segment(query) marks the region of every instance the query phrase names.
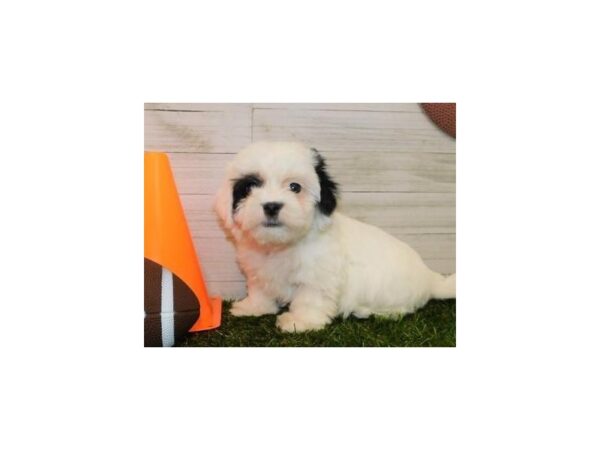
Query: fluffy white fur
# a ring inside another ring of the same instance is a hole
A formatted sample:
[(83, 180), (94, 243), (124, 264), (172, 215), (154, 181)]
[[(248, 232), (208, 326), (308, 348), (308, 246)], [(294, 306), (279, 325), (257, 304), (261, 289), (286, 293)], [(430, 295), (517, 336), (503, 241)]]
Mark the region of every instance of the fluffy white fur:
[[(320, 211), (318, 205), (321, 200), (320, 179), (315, 169), (320, 159), (317, 152), (298, 143), (278, 142), (260, 142), (251, 145), (240, 152), (227, 168), (225, 179), (217, 195), (215, 208), (224, 225), (235, 241), (238, 261), (247, 278), (248, 296), (234, 304), (231, 311), (235, 316), (277, 314), (281, 305), (289, 304), (289, 310), (277, 317), (277, 326), (284, 331), (298, 332), (323, 328), (337, 315), (365, 318), (372, 314), (389, 315), (410, 313), (423, 306), (432, 298), (442, 299), (455, 297), (455, 275), (445, 277), (429, 269), (412, 248), (376, 227), (360, 222), (334, 211), (330, 216)], [(233, 189), (236, 182), (250, 174), (258, 176), (262, 183), (245, 190), (249, 194), (233, 208)], [(283, 204), (278, 216), (279, 226), (266, 226), (266, 217), (262, 205), (269, 202), (278, 202)], [(301, 184), (302, 190), (297, 194), (290, 189), (290, 183)]]

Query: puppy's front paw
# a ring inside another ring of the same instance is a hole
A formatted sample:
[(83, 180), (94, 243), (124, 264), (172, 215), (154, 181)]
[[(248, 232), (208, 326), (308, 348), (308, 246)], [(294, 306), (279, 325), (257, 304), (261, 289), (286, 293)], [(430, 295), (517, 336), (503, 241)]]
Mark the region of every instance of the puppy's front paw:
[(278, 316), (276, 322), (277, 327), (281, 330), (285, 332), (301, 332), (315, 330), (323, 329), (327, 322), (321, 323), (309, 323), (304, 320), (297, 315), (290, 312), (286, 312)]
[(235, 316), (260, 316), (268, 314), (274, 314), (278, 312), (278, 309), (275, 303), (258, 303), (250, 299), (250, 297), (246, 297), (246, 298), (240, 301), (234, 303), (230, 310), (231, 314)]

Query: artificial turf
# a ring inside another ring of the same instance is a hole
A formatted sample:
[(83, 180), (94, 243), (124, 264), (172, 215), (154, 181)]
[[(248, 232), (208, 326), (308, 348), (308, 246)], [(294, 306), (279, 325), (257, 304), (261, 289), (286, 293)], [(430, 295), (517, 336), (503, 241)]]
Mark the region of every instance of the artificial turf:
[(227, 302), (223, 305), (222, 325), (217, 329), (188, 335), (186, 339), (178, 343), (178, 346), (245, 347), (382, 347), (390, 346), (409, 347), (456, 347), (456, 300), (443, 301), (430, 301), (425, 307), (413, 314), (393, 319), (389, 318), (373, 317), (366, 319), (359, 319), (352, 317), (343, 320), (339, 317), (322, 330), (300, 333), (285, 333), (278, 330), (275, 325), (276, 315), (270, 315), (259, 317), (235, 317), (230, 314), (231, 303)]

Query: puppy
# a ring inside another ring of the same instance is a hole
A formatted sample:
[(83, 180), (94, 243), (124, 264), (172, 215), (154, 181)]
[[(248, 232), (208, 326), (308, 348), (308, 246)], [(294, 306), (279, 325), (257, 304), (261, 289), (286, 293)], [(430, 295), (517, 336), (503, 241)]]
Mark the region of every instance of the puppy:
[(429, 269), (412, 248), (376, 227), (355, 220), (337, 212), (337, 185), (328, 174), (323, 157), (315, 150), (298, 143), (280, 142), (258, 142), (242, 150), (228, 166), (225, 179), (217, 194), (215, 208), (224, 226), (235, 242), (238, 262), (247, 279), (248, 297), (232, 305), (231, 312), (237, 316), (256, 316), (278, 313), (280, 307), (289, 304), (288, 311), (278, 316), (276, 323), (282, 331), (297, 332), (322, 329), (338, 315), (365, 318), (371, 315), (394, 315), (412, 313), (433, 298), (442, 299), (455, 298), (455, 275), (445, 277)]

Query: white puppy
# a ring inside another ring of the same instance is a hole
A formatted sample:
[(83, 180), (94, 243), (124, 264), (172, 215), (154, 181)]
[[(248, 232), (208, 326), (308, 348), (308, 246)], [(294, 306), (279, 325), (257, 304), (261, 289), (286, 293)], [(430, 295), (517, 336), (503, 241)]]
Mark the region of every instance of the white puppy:
[(372, 314), (389, 315), (410, 313), (423, 306), (432, 298), (442, 299), (455, 298), (455, 275), (445, 277), (429, 269), (412, 248), (376, 227), (362, 223), (336, 212), (337, 186), (327, 173), (324, 160), (317, 151), (297, 143), (279, 142), (261, 142), (252, 144), (240, 152), (227, 168), (225, 179), (217, 195), (215, 208), (223, 224), (235, 241), (238, 261), (247, 279), (248, 296), (232, 306), (231, 313), (238, 316), (276, 314), (281, 306), (289, 304), (289, 311), (277, 317), (277, 326), (284, 331), (297, 332), (322, 328), (338, 315), (365, 318)]

